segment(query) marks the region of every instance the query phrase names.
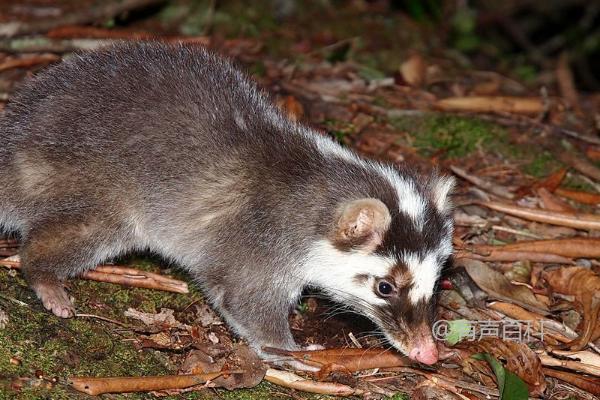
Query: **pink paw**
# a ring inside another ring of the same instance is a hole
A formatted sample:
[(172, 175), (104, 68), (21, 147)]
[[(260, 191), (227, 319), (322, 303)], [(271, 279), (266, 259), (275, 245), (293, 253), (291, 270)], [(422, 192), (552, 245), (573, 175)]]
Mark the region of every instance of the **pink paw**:
[(75, 310), (73, 305), (66, 292), (62, 287), (55, 285), (37, 284), (34, 288), (35, 292), (42, 302), (45, 308), (57, 316), (63, 318), (69, 318), (75, 316)]

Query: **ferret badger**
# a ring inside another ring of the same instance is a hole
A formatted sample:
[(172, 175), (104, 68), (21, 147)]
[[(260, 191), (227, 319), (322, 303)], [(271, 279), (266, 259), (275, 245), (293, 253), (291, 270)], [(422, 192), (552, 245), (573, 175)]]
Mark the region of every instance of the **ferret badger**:
[(137, 250), (151, 250), (184, 267), (201, 286), (206, 296), (233, 329), (264, 357), (263, 346), (296, 349), (286, 316), (306, 286), (315, 287), (375, 322), (395, 348), (426, 365), (437, 362), (438, 354), (431, 333), (435, 289), (442, 265), (451, 253), (452, 224), (447, 196), (454, 181), (437, 175), (424, 179), (395, 166), (365, 160), (306, 126), (287, 119), (246, 76), (227, 61), (200, 48), (147, 43), (131, 45), (122, 44), (73, 57), (29, 80), (11, 100), (0, 120), (0, 163), (6, 188), (0, 197), (0, 222), (6, 231), (17, 231), (22, 239), (22, 272), (46, 308), (61, 317), (73, 317), (75, 310), (64, 288), (64, 281), (118, 255)]

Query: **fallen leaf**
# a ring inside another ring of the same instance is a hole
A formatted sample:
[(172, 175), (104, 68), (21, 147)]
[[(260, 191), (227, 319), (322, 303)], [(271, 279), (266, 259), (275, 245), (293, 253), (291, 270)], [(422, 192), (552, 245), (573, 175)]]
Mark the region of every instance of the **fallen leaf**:
[(400, 73), (403, 80), (411, 86), (416, 87), (420, 87), (424, 83), (425, 77), (426, 68), (426, 64), (421, 55), (416, 53), (411, 55), (408, 60), (401, 64), (400, 69)]
[(512, 302), (532, 311), (545, 315), (549, 314), (547, 307), (535, 297), (532, 291), (525, 286), (512, 284), (504, 275), (490, 268), (484, 263), (480, 261), (468, 259), (459, 259), (455, 261), (457, 266), (463, 266), (469, 275), (481, 289), (487, 292), (489, 296), (502, 301)]
[(583, 307), (583, 317), (581, 333), (579, 337), (566, 345), (572, 350), (582, 350), (589, 342), (600, 338), (600, 326), (598, 323), (600, 311), (600, 276), (588, 269), (581, 267), (569, 267), (567, 268), (561, 268), (544, 272), (543, 276), (552, 290), (559, 293), (575, 296), (576, 301)]
[(174, 310), (165, 308), (161, 309), (160, 313), (147, 313), (136, 310), (132, 308), (130, 308), (124, 312), (125, 316), (142, 321), (145, 324), (149, 326), (157, 326), (165, 328), (191, 329), (190, 325), (183, 324), (176, 320), (174, 316)]

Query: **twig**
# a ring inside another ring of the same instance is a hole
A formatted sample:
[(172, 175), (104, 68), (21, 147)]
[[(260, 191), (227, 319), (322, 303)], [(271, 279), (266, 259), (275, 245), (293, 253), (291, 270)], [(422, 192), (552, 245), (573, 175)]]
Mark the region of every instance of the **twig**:
[(574, 238), (541, 240), (529, 241), (522, 241), (501, 246), (481, 245), (472, 246), (473, 251), (482, 254), (489, 252), (493, 252), (498, 250), (518, 252), (530, 252), (557, 255), (572, 258), (600, 258), (600, 238), (590, 238), (576, 237)]
[(544, 110), (544, 103), (539, 97), (508, 97), (498, 96), (494, 97), (476, 96), (470, 96), (466, 97), (453, 97), (439, 100), (434, 103), (434, 107), (439, 110), (444, 111), (495, 113), (511, 113), (533, 115), (537, 115)]
[(555, 367), (559, 367), (585, 373), (596, 376), (600, 377), (600, 366), (591, 365), (572, 360), (563, 360), (557, 359), (546, 354), (539, 354), (540, 362), (545, 366)]
[(537, 209), (529, 209), (509, 204), (491, 201), (475, 201), (476, 204), (501, 212), (528, 220), (556, 225), (588, 230), (596, 230), (600, 229), (600, 217), (594, 214), (577, 214), (553, 212)]
[(220, 371), (215, 373), (162, 376), (126, 377), (70, 377), (69, 384), (76, 390), (92, 395), (111, 393), (146, 392), (153, 391), (175, 389), (185, 389), (185, 388), (206, 383), (219, 377), (226, 374), (238, 374), (244, 371)]
[(525, 231), (507, 227), (499, 225), (492, 225), (492, 230), (510, 233), (521, 236), (530, 237), (534, 239), (543, 239), (543, 237), (533, 233)]
[[(80, 275), (80, 278), (102, 282), (113, 283), (128, 286), (160, 290), (178, 293), (189, 293), (188, 286), (185, 282), (149, 272), (137, 270), (132, 268), (115, 266), (99, 266), (94, 270), (89, 270)], [(0, 265), (12, 268), (19, 269), (21, 265), (19, 256), (18, 255), (0, 259)]]
[(490, 250), (483, 254), (476, 253), (472, 251), (462, 250), (456, 251), (454, 255), (455, 259), (467, 258), (484, 261), (511, 262), (526, 260), (533, 262), (559, 264), (574, 264), (573, 260), (559, 255), (540, 253), (528, 251), (514, 251), (499, 249), (495, 250)]
[(0, 24), (0, 36), (14, 36), (34, 33), (45, 32), (53, 28), (65, 25), (87, 24), (93, 22), (106, 20), (130, 10), (141, 8), (152, 5), (161, 3), (165, 0), (120, 0), (122, 1), (100, 2), (92, 7), (81, 7), (75, 12), (70, 13), (63, 16), (50, 19), (30, 21), (17, 21), (5, 22)]
[(351, 396), (355, 395), (359, 396), (365, 392), (362, 390), (353, 388), (347, 385), (330, 382), (319, 382), (303, 378), (291, 372), (278, 370), (269, 368), (266, 372), (265, 379), (269, 382), (281, 386), (307, 392), (337, 396)]
[(75, 317), (85, 318), (84, 317), (97, 319), (108, 322), (127, 328), (129, 326), (128, 325), (119, 321), (107, 318), (102, 316), (91, 314), (79, 313), (75, 313)]
[(503, 198), (508, 199), (512, 199), (516, 196), (506, 188), (494, 184), (476, 176), (469, 174), (463, 169), (453, 165), (449, 167), (453, 173), (484, 190)]
[(577, 114), (582, 114), (579, 101), (579, 97), (576, 89), (572, 72), (569, 66), (569, 58), (567, 52), (562, 52), (559, 58), (556, 70), (556, 76), (559, 88), (562, 95)]

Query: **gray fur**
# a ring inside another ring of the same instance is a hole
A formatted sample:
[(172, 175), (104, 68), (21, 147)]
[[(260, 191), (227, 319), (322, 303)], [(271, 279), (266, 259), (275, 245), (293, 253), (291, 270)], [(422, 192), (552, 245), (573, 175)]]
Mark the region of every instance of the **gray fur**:
[[(304, 287), (312, 282), (303, 263), (313, 243), (329, 237), (337, 210), (343, 202), (364, 198), (378, 198), (391, 210), (398, 210), (397, 192), (378, 164), (362, 161), (319, 134), (286, 119), (246, 77), (225, 60), (199, 48), (148, 44), (121, 45), (73, 57), (29, 80), (9, 104), (0, 120), (0, 164), (8, 181), (0, 201), (0, 224), (21, 234), (23, 271), (31, 285), (42, 298), (45, 290), (60, 292), (64, 280), (111, 258), (135, 250), (152, 250), (186, 268), (203, 288), (207, 296), (237, 332), (247, 338), (257, 350), (264, 345), (295, 349), (286, 316)], [(402, 226), (403, 236), (376, 251), (396, 258), (412, 234), (423, 237), (423, 246), (436, 247), (449, 233), (446, 213), (435, 209), (426, 184), (407, 171), (392, 171), (412, 183), (425, 203), (426, 219), (438, 232), (417, 233), (407, 215), (392, 211), (393, 226)]]

